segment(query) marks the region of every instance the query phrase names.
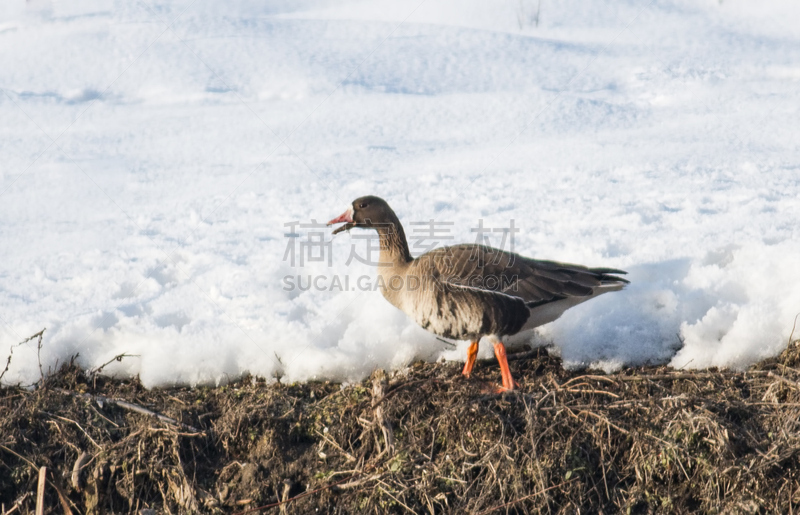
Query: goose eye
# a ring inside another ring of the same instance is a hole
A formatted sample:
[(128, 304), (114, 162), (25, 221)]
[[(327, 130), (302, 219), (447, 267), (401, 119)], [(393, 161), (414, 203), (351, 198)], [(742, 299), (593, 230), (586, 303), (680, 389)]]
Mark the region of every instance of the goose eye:
[(361, 203), (358, 207), (362, 209), (367, 207), (368, 205), (368, 203)]

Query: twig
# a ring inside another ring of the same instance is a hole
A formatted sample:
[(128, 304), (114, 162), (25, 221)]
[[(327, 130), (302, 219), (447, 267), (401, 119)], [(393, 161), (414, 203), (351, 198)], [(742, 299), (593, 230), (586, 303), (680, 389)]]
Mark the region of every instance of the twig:
[(44, 478), (56, 491), (58, 495), (64, 511), (65, 515), (71, 515), (71, 510), (63, 492), (55, 482), (46, 478), (46, 474), (41, 471), (46, 470), (46, 466), (38, 467), (31, 461), (4, 445), (0, 444), (0, 448), (12, 454), (29, 465), (33, 469), (39, 471), (39, 486), (37, 489), (37, 503), (36, 512), (37, 514), (39, 509), (38, 492), (41, 490), (42, 497), (44, 488), (41, 484)]
[(572, 378), (560, 385), (560, 388), (564, 388), (571, 383), (583, 379), (588, 379), (592, 380), (603, 381), (614, 384), (616, 382), (614, 378), (608, 376), (594, 375), (583, 375)]
[(373, 402), (370, 407), (375, 408), (402, 389), (412, 385), (430, 381), (437, 382), (437, 380), (433, 378), (426, 378), (424, 379), (401, 383), (390, 390), (378, 400)]
[(794, 334), (798, 318), (799, 316), (800, 318), (800, 313), (798, 313), (795, 318), (794, 321), (791, 333), (790, 334), (789, 339), (787, 343), (787, 347), (792, 344), (793, 339), (792, 339)]
[[(378, 473), (354, 481), (342, 484), (336, 485), (337, 490), (341, 490), (348, 489), (358, 486), (367, 482), (375, 480), (381, 477), (383, 474)], [(356, 475), (347, 478), (350, 479)]]
[(487, 509), (475, 515), (484, 515), (507, 507), (537, 496), (542, 494), (550, 490), (561, 487), (576, 480), (577, 477), (561, 483), (544, 489), (534, 493), (503, 504)]
[(124, 409), (153, 417), (165, 423), (187, 429), (195, 433), (202, 433), (204, 432), (190, 425), (178, 421), (172, 418), (150, 410), (141, 406), (123, 400), (113, 399), (99, 395), (94, 395), (86, 393), (82, 394), (63, 389), (57, 388), (55, 390), (65, 394), (89, 400), (95, 402), (112, 404)]
[(536, 410), (540, 409), (541, 404), (543, 404), (546, 400), (548, 398), (552, 395), (554, 396), (554, 391), (548, 391), (542, 384), (542, 388), (546, 391), (545, 395), (542, 398), (538, 399), (534, 408)]
[(664, 374), (642, 374), (633, 376), (616, 376), (616, 379), (628, 382), (633, 382), (651, 380), (680, 380), (704, 378), (711, 378), (723, 376), (737, 375), (765, 376), (769, 375), (769, 371), (757, 370), (743, 372), (731, 371), (705, 372)]
[(152, 432), (157, 433), (168, 433), (172, 435), (180, 436), (185, 437), (201, 437), (206, 434), (202, 432), (191, 432), (187, 433), (178, 431), (174, 429), (148, 427), (147, 429)]
[(1, 381), (3, 377), (8, 370), (9, 369), (13, 354), (13, 350), (15, 346), (11, 346), (9, 350), (10, 351), (7, 360), (4, 370), (0, 373), (0, 379)]
[(87, 372), (88, 375), (93, 376), (98, 374), (107, 366), (111, 364), (116, 361), (116, 362), (120, 362), (126, 357), (139, 357), (139, 355), (132, 355), (124, 353), (115, 356), (115, 357), (99, 366)]
[(42, 347), (43, 333), (45, 329), (44, 329), (38, 333), (37, 352), (37, 358), (38, 364), (40, 371), (40, 380), (43, 385), (45, 377), (44, 375), (41, 359), (41, 351)]
[(2, 449), (14, 455), (25, 462), (32, 468), (36, 470), (40, 469), (35, 464), (23, 456), (11, 449), (2, 444), (0, 444), (0, 449)]
[(20, 506), (24, 501), (30, 493), (31, 492), (26, 492), (22, 498), (17, 500), (14, 504), (12, 508), (7, 511), (5, 511), (5, 505), (2, 506), (3, 510), (2, 514), (5, 515), (10, 515), (19, 509)]
[(22, 345), (34, 339), (35, 338), (41, 338), (46, 328), (43, 328), (42, 330), (38, 332), (27, 338), (18, 344), (17, 345), (17, 346)]
[(783, 368), (785, 373), (786, 370), (793, 372), (796, 374), (800, 374), (800, 370), (788, 366), (784, 364), (778, 364), (778, 366)]
[[(55, 490), (59, 499), (64, 515), (72, 515), (72, 511), (70, 507), (70, 504), (65, 494), (58, 484), (54, 481), (50, 480), (51, 485)], [(53, 475), (51, 471), (51, 476)]]
[(83, 450), (74, 463), (71, 476), (71, 480), (73, 488), (78, 492), (82, 492), (81, 472), (89, 458), (89, 454), (84, 451)]
[(464, 484), (468, 484), (468, 481), (451, 477), (445, 476), (437, 476), (437, 479), (443, 479), (449, 481), (456, 482)]
[(116, 428), (117, 428), (121, 427), (116, 423), (101, 413), (93, 406), (91, 406), (93, 412), (95, 413), (101, 418)]
[(777, 379), (780, 382), (796, 389), (800, 390), (800, 383), (787, 379), (772, 372), (768, 374), (769, 377)]
[(78, 427), (94, 446), (101, 450), (104, 448), (96, 442), (83, 428), (79, 423), (75, 421), (43, 410), (39, 410), (40, 412), (45, 414), (51, 417), (59, 419), (63, 421), (71, 423)]
[(35, 515), (44, 515), (45, 510), (44, 501), (44, 497), (46, 481), (46, 477), (47, 469), (45, 465), (39, 468), (38, 478), (37, 495), (35, 511)]
[(466, 450), (464, 444), (463, 440), (463, 436), (462, 435), (460, 441), (462, 452), (466, 455), (472, 457), (477, 457), (481, 454), (477, 453), (473, 453)]
[(619, 400), (620, 396), (618, 395), (604, 390), (584, 389), (561, 389), (564, 391), (571, 393), (578, 393), (597, 394), (601, 394), (610, 396)]
[[(288, 499), (292, 484), (289, 479), (284, 479), (284, 485), (282, 494), (281, 498), (281, 502), (285, 503)], [(286, 504), (281, 504), (280, 509), (281, 515), (287, 515), (288, 513)]]
[(608, 426), (612, 427), (625, 434), (630, 434), (629, 431), (611, 422), (605, 417), (591, 411), (585, 410), (580, 410), (579, 413), (584, 413), (595, 417), (603, 422), (605, 422)]
[(328, 435), (317, 430), (314, 431), (323, 438), (323, 440), (329, 443), (335, 447), (346, 457), (347, 461), (356, 461), (356, 458), (346, 451), (334, 440), (328, 436)]
[(527, 400), (532, 402), (540, 400), (539, 396), (524, 393), (518, 390), (512, 390), (499, 393), (494, 393), (482, 395), (475, 400), (481, 402), (489, 400), (490, 401), (495, 401), (499, 398), (506, 400), (520, 400), (524, 401)]
[(234, 513), (233, 515), (243, 515), (283, 505), (323, 490), (331, 488), (346, 482), (363, 473), (358, 473), (341, 480), (318, 488), (314, 490), (305, 492), (294, 497), (285, 500), (270, 504), (257, 507)]
[[(393, 428), (390, 421), (384, 417), (383, 407), (378, 403), (374, 405), (374, 413), (376, 422), (379, 424), (384, 438), (385, 450), (390, 456), (393, 455), (395, 450)], [(382, 400), (385, 396), (384, 389), (386, 385), (384, 370), (377, 370), (373, 375), (372, 382), (373, 386), (372, 391), (373, 398)]]
[[(9, 369), (13, 354), (13, 349), (22, 345), (34, 339), (35, 338), (39, 337), (39, 346), (41, 346), (41, 338), (46, 328), (43, 328), (41, 331), (10, 347), (10, 352), (4, 369), (2, 373), (0, 373), (0, 380)], [(39, 364), (41, 374), (41, 361)]]
[(416, 512), (389, 492), (388, 490), (383, 488), (382, 486), (378, 485), (378, 488), (383, 492), (394, 500), (400, 505), (406, 509), (409, 513), (415, 514)]

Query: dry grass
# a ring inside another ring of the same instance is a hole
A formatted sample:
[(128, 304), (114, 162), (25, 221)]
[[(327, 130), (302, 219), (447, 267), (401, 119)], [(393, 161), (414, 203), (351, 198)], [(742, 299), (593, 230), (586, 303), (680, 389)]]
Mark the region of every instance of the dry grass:
[[(459, 378), (459, 364), (416, 364), (404, 375), (382, 376), (349, 387), (325, 383), (279, 385), (248, 378), (223, 387), (144, 390), (137, 381), (117, 381), (84, 372), (74, 364), (67, 364), (33, 390), (13, 387), (0, 388), (0, 503), (5, 511), (34, 512), (39, 469), (47, 466), (45, 501), (50, 513), (244, 513), (262, 506), (266, 513), (458, 513), (792, 513), (800, 502), (800, 349), (793, 344), (781, 357), (759, 364), (743, 374), (721, 371), (688, 372), (652, 367), (629, 369), (614, 375), (565, 371), (558, 360), (540, 349), (512, 362), (512, 370), (523, 388), (502, 396), (486, 392), (499, 375), (495, 365), (479, 363), (472, 381)], [(145, 408), (163, 416), (159, 419), (135, 408)]]

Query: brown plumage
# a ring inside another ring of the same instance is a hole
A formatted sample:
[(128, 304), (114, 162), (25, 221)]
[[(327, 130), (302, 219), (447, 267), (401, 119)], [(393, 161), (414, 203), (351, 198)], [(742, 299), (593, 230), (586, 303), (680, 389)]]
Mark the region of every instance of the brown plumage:
[(606, 268), (588, 268), (583, 266), (536, 260), (483, 245), (466, 244), (437, 248), (416, 258), (411, 257), (403, 228), (394, 212), (382, 198), (368, 195), (355, 200), (345, 213), (328, 224), (346, 223), (333, 231), (334, 234), (356, 227), (376, 229), (380, 239), (379, 277), (378, 286), (386, 299), (407, 314), (426, 330), (446, 338), (472, 341), (463, 374), (470, 376), (480, 338), (487, 335), (493, 342), (503, 375), (503, 390), (514, 388), (500, 338), (539, 326), (557, 319), (566, 309), (603, 293), (622, 289), (628, 281), (616, 275), (625, 271)]

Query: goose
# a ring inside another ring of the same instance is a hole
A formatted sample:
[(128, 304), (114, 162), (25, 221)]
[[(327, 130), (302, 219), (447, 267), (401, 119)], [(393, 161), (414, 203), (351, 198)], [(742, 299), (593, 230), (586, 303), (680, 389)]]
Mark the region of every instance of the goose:
[(492, 345), (501, 370), (502, 385), (497, 392), (512, 391), (517, 385), (511, 375), (502, 338), (535, 328), (558, 319), (567, 309), (604, 293), (621, 290), (629, 281), (619, 276), (627, 272), (611, 268), (589, 268), (585, 266), (531, 259), (515, 253), (478, 244), (463, 244), (435, 248), (415, 258), (411, 256), (403, 228), (397, 216), (386, 201), (376, 196), (363, 196), (353, 201), (343, 214), (329, 221), (327, 225), (344, 224), (334, 229), (332, 235), (355, 228), (377, 230), (380, 243), (377, 285), (386, 300), (405, 313), (424, 329), (443, 338), (470, 341), (462, 374), (469, 379), (475, 363), (481, 339), (485, 337)]

